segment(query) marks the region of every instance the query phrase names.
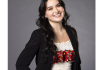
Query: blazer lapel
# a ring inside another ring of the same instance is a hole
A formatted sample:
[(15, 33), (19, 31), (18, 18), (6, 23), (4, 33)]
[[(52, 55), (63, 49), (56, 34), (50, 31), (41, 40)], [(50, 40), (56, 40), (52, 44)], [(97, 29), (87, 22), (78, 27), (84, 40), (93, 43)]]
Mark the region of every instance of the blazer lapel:
[(76, 51), (75, 44), (76, 46), (75, 42), (75, 39), (73, 33), (72, 34), (71, 30), (69, 30), (66, 26), (65, 28), (67, 33), (69, 37), (73, 47), (74, 51)]
[(69, 37), (73, 47), (75, 54), (74, 61), (74, 65), (73, 66), (75, 67), (71, 67), (74, 69), (72, 70), (76, 70), (77, 60), (77, 52), (78, 54), (77, 49), (76, 42), (74, 34), (71, 32), (71, 30), (66, 27), (65, 28), (67, 33)]

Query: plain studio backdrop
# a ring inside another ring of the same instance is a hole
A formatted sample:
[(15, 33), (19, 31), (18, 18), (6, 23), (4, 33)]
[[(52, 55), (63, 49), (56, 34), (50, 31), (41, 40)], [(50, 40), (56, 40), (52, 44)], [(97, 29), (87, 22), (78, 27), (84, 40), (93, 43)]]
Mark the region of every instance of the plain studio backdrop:
[[(25, 46), (29, 39), (33, 30), (37, 29), (36, 22), (34, 21), (38, 18), (39, 12), (38, 14), (38, 10), (40, 3), (41, 0), (8, 0), (8, 69), (11, 70), (16, 70), (15, 64), (18, 57), (21, 52), (25, 47)], [(79, 43), (79, 51), (82, 63), (81, 64), (81, 69), (84, 70), (95, 70), (95, 0), (63, 0), (66, 6), (66, 10), (71, 16), (70, 15), (70, 20), (68, 24), (74, 27), (77, 31)], [(35, 70), (36, 64), (34, 58), (30, 65), (31, 70)]]

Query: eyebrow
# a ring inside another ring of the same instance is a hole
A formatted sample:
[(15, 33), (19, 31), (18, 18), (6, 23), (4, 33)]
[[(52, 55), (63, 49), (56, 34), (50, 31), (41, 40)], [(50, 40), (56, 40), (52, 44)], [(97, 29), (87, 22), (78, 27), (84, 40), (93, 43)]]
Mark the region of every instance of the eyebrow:
[[(47, 6), (47, 9), (52, 7), (53, 6), (49, 6), (48, 8)], [(56, 6), (60, 4), (59, 2)]]

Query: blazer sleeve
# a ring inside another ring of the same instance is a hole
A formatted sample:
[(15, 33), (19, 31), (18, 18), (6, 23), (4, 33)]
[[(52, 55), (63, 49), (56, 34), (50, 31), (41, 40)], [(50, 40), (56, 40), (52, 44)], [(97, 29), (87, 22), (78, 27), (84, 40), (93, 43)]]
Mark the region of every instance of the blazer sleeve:
[[(79, 69), (76, 70), (81, 70), (81, 64), (80, 66), (81, 62), (81, 61), (79, 53), (79, 45), (77, 43), (78, 49), (78, 53), (79, 59), (78, 60), (78, 64), (77, 68)], [(72, 27), (72, 34), (73, 32), (78, 40), (78, 38), (77, 33), (75, 29)]]
[(28, 42), (25, 46), (25, 47), (20, 54), (17, 60), (16, 65), (16, 69), (19, 70), (30, 70), (29, 66), (35, 55), (38, 51), (39, 50), (40, 42), (40, 35), (38, 31), (36, 30), (34, 30), (33, 33), (32, 33), (30, 38)]

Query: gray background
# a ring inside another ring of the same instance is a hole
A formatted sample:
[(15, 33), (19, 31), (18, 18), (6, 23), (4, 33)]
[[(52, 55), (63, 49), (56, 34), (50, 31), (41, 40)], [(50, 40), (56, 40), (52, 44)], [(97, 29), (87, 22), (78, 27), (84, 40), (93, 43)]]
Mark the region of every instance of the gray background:
[[(24, 49), (25, 45), (28, 41), (31, 35), (32, 31), (38, 28), (36, 25), (35, 21), (38, 17), (38, 9), (40, 2), (40, 0), (8, 0), (8, 69), (11, 70), (16, 70), (15, 65), (17, 59), (22, 50)], [(77, 31), (79, 40), (79, 51), (82, 62), (81, 66), (82, 70), (95, 70), (95, 0), (62, 0), (65, 2), (66, 6), (66, 11), (71, 15), (70, 18), (69, 24), (74, 27)], [(33, 60), (30, 66), (31, 70), (35, 70), (36, 65), (35, 64), (34, 60)]]

